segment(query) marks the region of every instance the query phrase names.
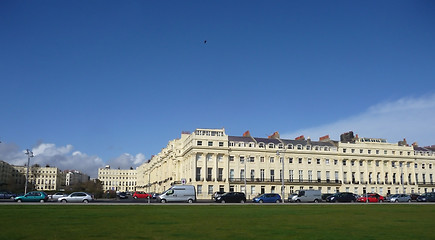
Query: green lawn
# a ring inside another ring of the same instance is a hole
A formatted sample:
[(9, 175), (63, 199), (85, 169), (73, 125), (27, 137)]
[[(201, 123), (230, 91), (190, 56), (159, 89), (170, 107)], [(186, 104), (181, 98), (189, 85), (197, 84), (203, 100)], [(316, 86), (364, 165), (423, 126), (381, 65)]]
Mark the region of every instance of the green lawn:
[(314, 239), (365, 239), (435, 239), (435, 205), (401, 204), (356, 204), (348, 205), (338, 204), (306, 205), (302, 204), (264, 205), (160, 205), (156, 204), (148, 205), (112, 205), (108, 206), (94, 205), (35, 205), (18, 204), (14, 205), (0, 205), (1, 220), (0, 225), (0, 240), (27, 239), (60, 239), (64, 240), (71, 239), (190, 239)]

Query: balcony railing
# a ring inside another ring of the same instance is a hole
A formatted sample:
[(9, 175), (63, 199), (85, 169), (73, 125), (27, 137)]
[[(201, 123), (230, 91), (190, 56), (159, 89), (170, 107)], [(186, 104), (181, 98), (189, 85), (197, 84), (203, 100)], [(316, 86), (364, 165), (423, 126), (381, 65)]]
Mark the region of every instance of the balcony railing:
[[(286, 184), (292, 183), (296, 184), (300, 183), (307, 184), (317, 184), (315, 183), (324, 184), (342, 184), (342, 180), (324, 180), (298, 179), (283, 179)], [(269, 179), (267, 178), (246, 178), (246, 183), (282, 183), (282, 179), (278, 178)], [(234, 183), (243, 183), (245, 180), (244, 178), (231, 178), (230, 177), (229, 182)]]

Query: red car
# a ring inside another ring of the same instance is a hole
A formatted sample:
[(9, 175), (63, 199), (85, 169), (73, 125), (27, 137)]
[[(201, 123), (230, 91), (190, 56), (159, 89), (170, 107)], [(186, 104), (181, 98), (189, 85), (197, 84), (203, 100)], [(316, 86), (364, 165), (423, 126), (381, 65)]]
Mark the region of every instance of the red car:
[(384, 197), (376, 193), (369, 193), (371, 194), (367, 194), (367, 196), (364, 195), (358, 198), (357, 201), (360, 202), (367, 202), (368, 199), (368, 202), (382, 202), (384, 201)]
[(135, 193), (134, 191), (133, 197), (134, 199), (143, 198), (152, 198), (152, 195), (141, 191), (136, 191)]

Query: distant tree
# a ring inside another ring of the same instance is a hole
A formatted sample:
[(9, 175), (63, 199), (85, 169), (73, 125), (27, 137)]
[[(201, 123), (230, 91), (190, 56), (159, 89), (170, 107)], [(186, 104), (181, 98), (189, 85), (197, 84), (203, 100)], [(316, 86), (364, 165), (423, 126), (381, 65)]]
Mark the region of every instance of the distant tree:
[(68, 186), (67, 189), (68, 192), (86, 192), (92, 194), (97, 198), (101, 198), (103, 195), (103, 187), (100, 180), (89, 180), (89, 181), (75, 184), (73, 185)]

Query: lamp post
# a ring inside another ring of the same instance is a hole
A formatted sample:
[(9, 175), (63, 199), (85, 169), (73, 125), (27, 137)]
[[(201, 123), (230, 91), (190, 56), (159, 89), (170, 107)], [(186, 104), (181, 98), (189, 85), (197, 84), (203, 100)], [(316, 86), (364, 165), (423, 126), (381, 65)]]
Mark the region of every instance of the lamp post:
[(30, 159), (32, 157), (34, 157), (33, 152), (28, 149), (27, 149), (25, 153), (27, 155), (28, 155), (27, 171), (26, 174), (25, 190), (25, 195), (27, 192), (27, 188), (29, 179), (29, 175)]
[[(285, 154), (285, 149), (284, 147), (282, 162), (281, 160), (282, 164), (281, 179), (282, 184), (281, 188), (282, 202), (283, 204), (285, 201), (284, 192), (285, 194), (284, 187), (284, 166), (285, 156), (284, 158)], [(277, 154), (277, 158), (280, 159), (280, 154), (279, 149), (276, 154)]]

